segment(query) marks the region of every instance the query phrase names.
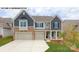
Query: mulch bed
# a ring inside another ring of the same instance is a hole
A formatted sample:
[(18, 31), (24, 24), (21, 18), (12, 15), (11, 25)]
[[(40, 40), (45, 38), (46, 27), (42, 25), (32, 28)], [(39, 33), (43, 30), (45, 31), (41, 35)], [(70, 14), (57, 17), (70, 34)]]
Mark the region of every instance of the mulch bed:
[(79, 52), (79, 48), (72, 48), (71, 50), (76, 51), (74, 52)]

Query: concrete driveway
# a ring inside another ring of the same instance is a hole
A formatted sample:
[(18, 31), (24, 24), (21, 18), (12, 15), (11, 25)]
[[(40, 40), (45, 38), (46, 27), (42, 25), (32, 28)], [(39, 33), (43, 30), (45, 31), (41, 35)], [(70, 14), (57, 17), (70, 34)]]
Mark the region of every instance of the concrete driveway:
[(7, 44), (1, 47), (0, 48), (0, 52), (44, 52), (47, 48), (48, 50), (48, 46), (44, 40), (14, 40), (14, 41)]

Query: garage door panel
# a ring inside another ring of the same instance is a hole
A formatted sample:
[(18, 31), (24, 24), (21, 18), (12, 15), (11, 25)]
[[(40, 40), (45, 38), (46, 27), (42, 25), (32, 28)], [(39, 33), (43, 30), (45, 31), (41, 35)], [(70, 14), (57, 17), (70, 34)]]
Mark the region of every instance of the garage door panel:
[(35, 39), (38, 40), (44, 40), (44, 32), (35, 32)]
[(16, 32), (15, 35), (15, 39), (22, 40), (32, 40), (32, 32)]

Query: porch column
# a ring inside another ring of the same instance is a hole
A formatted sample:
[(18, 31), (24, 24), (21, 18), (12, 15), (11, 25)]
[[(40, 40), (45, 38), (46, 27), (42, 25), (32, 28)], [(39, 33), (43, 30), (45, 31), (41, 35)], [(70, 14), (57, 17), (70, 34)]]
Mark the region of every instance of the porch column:
[(52, 40), (52, 31), (50, 31), (50, 40)]
[(56, 41), (57, 39), (57, 30), (56, 32)]
[(44, 31), (44, 38), (46, 41), (46, 31)]

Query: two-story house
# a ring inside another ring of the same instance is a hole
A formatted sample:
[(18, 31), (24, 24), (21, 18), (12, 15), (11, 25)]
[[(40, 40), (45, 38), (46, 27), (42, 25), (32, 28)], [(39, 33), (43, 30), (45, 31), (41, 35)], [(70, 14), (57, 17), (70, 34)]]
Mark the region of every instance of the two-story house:
[(40, 40), (38, 39), (42, 40), (47, 39), (56, 40), (60, 40), (59, 36), (59, 32), (61, 32), (62, 28), (61, 29), (62, 26), (60, 18), (57, 16), (51, 17), (53, 16), (32, 16), (28, 14), (25, 10), (23, 10), (18, 14), (17, 15), (14, 20), (14, 24), (13, 22), (14, 26), (13, 24), (14, 28), (14, 37), (15, 41), (17, 39), (21, 40), (19, 39), (29, 40), (33, 40), (31, 39), (36, 40)]

